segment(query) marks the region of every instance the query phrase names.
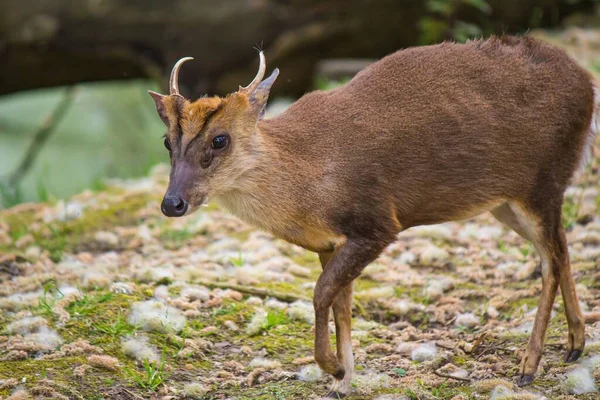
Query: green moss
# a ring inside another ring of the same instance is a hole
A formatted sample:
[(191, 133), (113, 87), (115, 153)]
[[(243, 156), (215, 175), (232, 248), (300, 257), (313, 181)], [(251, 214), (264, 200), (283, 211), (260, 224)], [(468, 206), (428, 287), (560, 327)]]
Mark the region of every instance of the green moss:
[[(288, 380), (281, 382), (273, 382), (250, 388), (238, 388), (236, 387), (225, 390), (219, 390), (214, 394), (222, 394), (228, 397), (233, 396), (239, 400), (275, 400), (298, 399), (310, 399), (320, 389), (324, 394), (326, 390), (325, 386), (320, 388), (312, 382), (305, 382), (294, 380)], [(212, 398), (207, 396), (206, 399)]]
[(169, 249), (177, 249), (181, 247), (185, 244), (187, 240), (188, 240), (195, 235), (186, 229), (176, 230), (178, 229), (166, 229), (160, 233), (159, 237), (164, 246)]
[[(91, 239), (90, 233), (101, 230), (112, 230), (116, 226), (132, 225), (138, 222), (137, 212), (149, 202), (157, 199), (148, 195), (138, 195), (125, 197), (115, 202), (106, 204), (102, 207), (86, 209), (81, 217), (66, 221), (54, 221), (47, 224), (37, 218), (35, 213), (27, 212), (8, 214), (8, 211), (0, 212), (0, 219), (6, 220), (10, 227), (10, 234), (14, 239), (29, 233), (33, 235), (36, 244), (50, 253), (51, 258), (55, 261), (60, 261), (64, 252), (70, 252), (88, 250), (102, 250), (100, 245)], [(14, 246), (3, 246), (2, 251), (18, 251)], [(35, 226), (36, 221), (41, 223), (39, 229), (31, 231), (31, 226)]]
[(317, 254), (313, 252), (308, 251), (304, 251), (301, 255), (290, 257), (296, 263), (303, 266), (314, 267), (319, 267), (318, 273), (320, 273), (320, 269), (321, 265)]

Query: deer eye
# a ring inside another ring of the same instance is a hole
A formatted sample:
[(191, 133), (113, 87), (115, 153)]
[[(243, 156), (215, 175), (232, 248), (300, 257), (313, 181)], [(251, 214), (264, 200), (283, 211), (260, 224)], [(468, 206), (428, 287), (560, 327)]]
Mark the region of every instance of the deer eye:
[(228, 143), (228, 139), (226, 135), (220, 135), (215, 137), (212, 141), (211, 145), (213, 149), (222, 149), (226, 147)]
[(165, 137), (164, 141), (164, 145), (166, 149), (170, 152), (171, 152), (171, 146), (167, 137), (166, 139)]

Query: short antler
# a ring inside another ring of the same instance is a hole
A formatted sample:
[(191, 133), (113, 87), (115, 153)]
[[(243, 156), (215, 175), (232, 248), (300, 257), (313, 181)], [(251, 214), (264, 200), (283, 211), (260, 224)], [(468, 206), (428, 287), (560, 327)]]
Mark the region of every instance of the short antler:
[(240, 86), (239, 88), (239, 92), (249, 94), (253, 92), (258, 86), (263, 79), (266, 71), (266, 62), (264, 54), (261, 50), (259, 53), (260, 62), (258, 72), (254, 79), (248, 86), (244, 87)]
[(179, 70), (182, 64), (187, 61), (189, 60), (193, 60), (193, 58), (191, 57), (185, 57), (183, 58), (182, 58), (175, 64), (171, 73), (169, 84), (170, 91), (170, 95), (180, 95), (179, 90), (178, 80)]

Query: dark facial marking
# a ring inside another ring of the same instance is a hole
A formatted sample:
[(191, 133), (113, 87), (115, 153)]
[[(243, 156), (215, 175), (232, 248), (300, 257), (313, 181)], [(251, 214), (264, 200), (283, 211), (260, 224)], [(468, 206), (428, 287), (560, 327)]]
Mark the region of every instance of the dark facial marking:
[(201, 159), (201, 166), (206, 169), (211, 164), (213, 156), (213, 153), (211, 148), (206, 148), (202, 154)]

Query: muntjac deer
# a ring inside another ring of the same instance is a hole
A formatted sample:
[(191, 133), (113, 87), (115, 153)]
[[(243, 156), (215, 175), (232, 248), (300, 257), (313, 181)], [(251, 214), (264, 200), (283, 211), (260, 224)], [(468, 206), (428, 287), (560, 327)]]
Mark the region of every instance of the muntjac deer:
[[(251, 83), (226, 97), (206, 97), (190, 102), (179, 94), (178, 72), (186, 57), (175, 64), (170, 78), (170, 96), (151, 92), (159, 115), (168, 128), (164, 143), (171, 157), (170, 183), (162, 204), (162, 213), (171, 217), (186, 215), (210, 199), (216, 200), (238, 217), (285, 240), (318, 253), (323, 270), (314, 289), (315, 330), (315, 358), (320, 367), (335, 378), (329, 396), (342, 396), (348, 392), (354, 368), (351, 341), (351, 300), (354, 280), (405, 228), (469, 218), (487, 211), (534, 244), (541, 257), (543, 285), (534, 325), (521, 365), (518, 383), (523, 386), (532, 382), (540, 361), (545, 334), (558, 286), (563, 296), (568, 326), (567, 362), (578, 360), (584, 348), (584, 321), (577, 299), (561, 217), (563, 193), (574, 173), (590, 153), (596, 129), (597, 100), (591, 76), (562, 51), (531, 38), (504, 36), (460, 44), (451, 43), (400, 50), (367, 67), (341, 88), (308, 93), (277, 118), (263, 119), (268, 94), (279, 73), (277, 69), (263, 81), (267, 64), (261, 51), (259, 72)], [(331, 350), (328, 326), (330, 308), (335, 316), (337, 355)]]

